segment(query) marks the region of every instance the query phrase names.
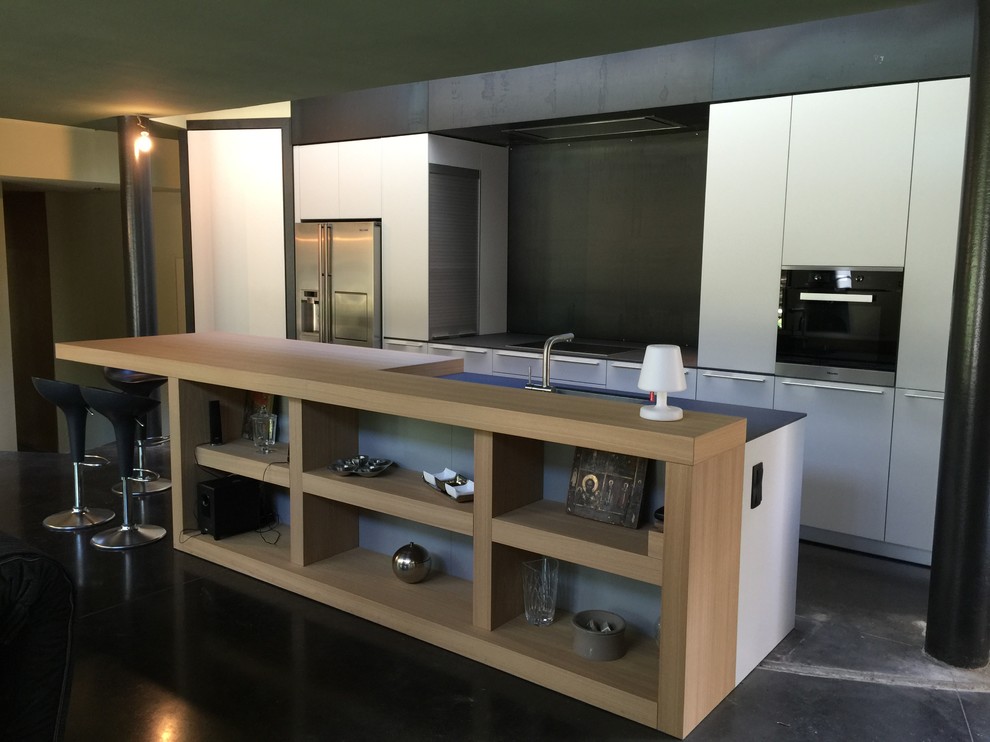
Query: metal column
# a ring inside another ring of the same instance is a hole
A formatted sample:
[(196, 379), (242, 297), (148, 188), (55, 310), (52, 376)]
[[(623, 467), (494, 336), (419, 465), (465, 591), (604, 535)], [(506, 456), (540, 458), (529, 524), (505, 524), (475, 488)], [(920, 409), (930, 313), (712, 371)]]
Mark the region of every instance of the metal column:
[(135, 116), (120, 116), (118, 122), (118, 146), (125, 269), (125, 289), (128, 312), (128, 331), (133, 337), (157, 334), (157, 314), (152, 216), (151, 153), (137, 150), (135, 145), (148, 123), (146, 118)]
[[(118, 149), (121, 203), (128, 332), (133, 337), (156, 335), (158, 329), (154, 245), (153, 241), (151, 155), (150, 151), (142, 151), (135, 145), (149, 124), (147, 118), (136, 116), (121, 116), (118, 120)], [(161, 434), (161, 410), (157, 407), (146, 415), (146, 436), (157, 436)]]
[(990, 0), (978, 0), (970, 100), (966, 161), (949, 346), (926, 639), (925, 648), (932, 657), (958, 667), (971, 668), (985, 666), (990, 658), (990, 295), (990, 88)]

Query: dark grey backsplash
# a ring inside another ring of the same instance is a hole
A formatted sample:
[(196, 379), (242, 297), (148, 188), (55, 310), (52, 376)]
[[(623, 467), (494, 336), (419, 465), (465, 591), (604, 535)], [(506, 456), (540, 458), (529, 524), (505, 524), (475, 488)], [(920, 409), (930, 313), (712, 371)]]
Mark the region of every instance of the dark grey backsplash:
[(601, 140), (516, 146), (510, 151), (508, 329), (513, 332), (546, 335), (570, 331), (581, 337), (696, 346), (698, 331), (707, 144), (706, 131)]

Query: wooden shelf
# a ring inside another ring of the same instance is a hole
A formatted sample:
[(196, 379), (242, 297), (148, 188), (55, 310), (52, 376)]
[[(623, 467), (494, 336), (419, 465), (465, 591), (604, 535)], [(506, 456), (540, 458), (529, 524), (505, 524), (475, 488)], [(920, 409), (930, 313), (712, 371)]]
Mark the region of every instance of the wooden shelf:
[[(649, 555), (651, 551), (658, 554), (663, 552), (657, 545), (657, 539), (662, 539), (662, 534), (656, 532), (651, 536), (649, 528), (633, 529), (583, 518), (566, 513), (565, 503), (546, 500), (541, 500), (492, 519), (492, 540), (501, 544), (553, 557), (658, 586), (662, 584), (662, 558)], [(649, 548), (651, 537), (654, 541), (653, 549)]]
[(284, 443), (278, 443), (271, 454), (258, 453), (252, 441), (239, 439), (219, 445), (199, 445), (196, 449), (196, 461), (200, 466), (213, 468), (285, 487), (289, 487), (288, 446)]
[(304, 567), (290, 562), (290, 537), (284, 532), (276, 545), (266, 544), (257, 533), (242, 534), (217, 541), (208, 536), (197, 536), (176, 545), (178, 549), (300, 594), (441, 646), (448, 646), (441, 636), (448, 631), (472, 632), (472, 584), (468, 581), (436, 572), (420, 584), (406, 584), (391, 573), (391, 556), (357, 548)]
[(472, 583), (448, 575), (434, 574), (422, 583), (411, 585), (401, 582), (391, 572), (389, 556), (357, 548), (303, 568), (289, 562), (289, 537), (285, 532), (276, 545), (267, 544), (254, 532), (216, 541), (207, 536), (197, 536), (179, 544), (179, 549), (469, 657), (647, 725), (656, 725), (659, 651), (653, 638), (631, 631), (626, 656), (613, 662), (591, 662), (572, 652), (572, 627), (568, 613), (559, 610), (554, 624), (543, 627), (531, 626), (521, 615), (491, 633), (472, 626)]
[(508, 653), (509, 666), (503, 669), (599, 707), (652, 726), (656, 725), (659, 669), (659, 649), (654, 638), (634, 631), (628, 632), (626, 655), (618, 660), (603, 662), (586, 660), (572, 651), (573, 631), (570, 614), (558, 610), (553, 624), (549, 626), (531, 626), (522, 615), (486, 635), (485, 640)]
[(473, 503), (458, 503), (434, 490), (423, 481), (421, 473), (394, 467), (373, 479), (356, 476), (341, 476), (324, 469), (303, 473), (303, 492), (470, 536), (473, 534)]

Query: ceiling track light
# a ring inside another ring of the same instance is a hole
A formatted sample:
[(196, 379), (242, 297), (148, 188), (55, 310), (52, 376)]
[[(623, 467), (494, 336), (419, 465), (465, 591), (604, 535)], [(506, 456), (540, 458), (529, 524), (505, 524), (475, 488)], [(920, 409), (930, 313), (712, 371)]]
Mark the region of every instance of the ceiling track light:
[(152, 147), (152, 140), (149, 132), (142, 122), (142, 116), (137, 116), (137, 125), (141, 130), (135, 139), (134, 143), (135, 157), (139, 158), (141, 153), (147, 153), (151, 151)]

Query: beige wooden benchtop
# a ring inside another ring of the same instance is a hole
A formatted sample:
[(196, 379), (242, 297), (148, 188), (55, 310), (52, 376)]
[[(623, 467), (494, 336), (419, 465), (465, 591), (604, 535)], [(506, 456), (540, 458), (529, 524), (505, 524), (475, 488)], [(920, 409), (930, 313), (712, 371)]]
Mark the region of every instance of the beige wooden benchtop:
[(460, 359), (376, 349), (212, 332), (56, 343), (56, 359), (123, 368), (191, 381), (245, 389), (366, 410), (587, 447), (602, 448), (677, 463), (694, 464), (745, 443), (745, 419), (687, 411), (680, 422), (657, 422), (640, 419), (637, 406), (584, 397), (568, 396), (434, 378), (464, 370)]

